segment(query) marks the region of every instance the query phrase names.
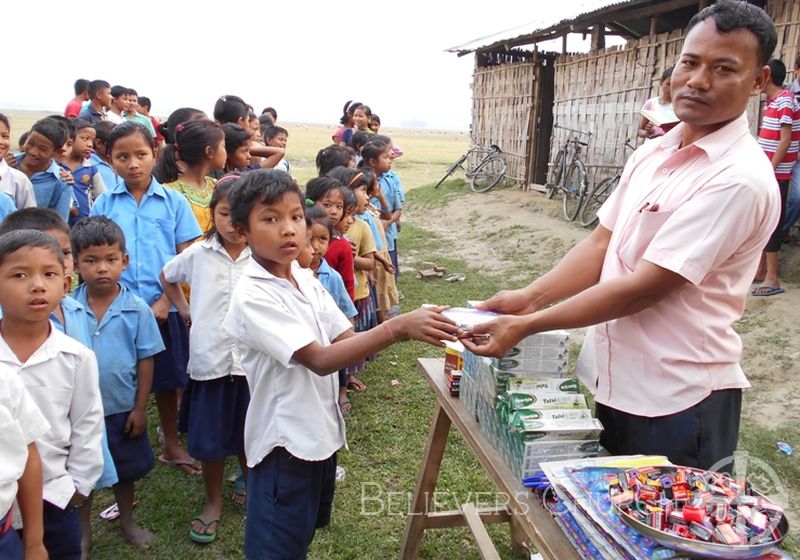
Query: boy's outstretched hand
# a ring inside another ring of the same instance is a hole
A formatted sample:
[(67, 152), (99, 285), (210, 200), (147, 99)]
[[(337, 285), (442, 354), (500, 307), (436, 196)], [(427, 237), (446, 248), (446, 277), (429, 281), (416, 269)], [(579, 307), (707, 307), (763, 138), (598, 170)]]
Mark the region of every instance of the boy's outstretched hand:
[(413, 339), (439, 347), (444, 347), (444, 341), (457, 341), (458, 324), (445, 317), (441, 312), (448, 307), (428, 307), (418, 309), (394, 318), (385, 323), (390, 330), (398, 340)]
[(466, 330), (459, 333), (459, 338), (466, 348), (473, 353), (481, 356), (502, 357), (523, 338), (530, 333), (525, 333), (521, 318), (513, 315), (506, 315), (484, 323), (473, 326)]

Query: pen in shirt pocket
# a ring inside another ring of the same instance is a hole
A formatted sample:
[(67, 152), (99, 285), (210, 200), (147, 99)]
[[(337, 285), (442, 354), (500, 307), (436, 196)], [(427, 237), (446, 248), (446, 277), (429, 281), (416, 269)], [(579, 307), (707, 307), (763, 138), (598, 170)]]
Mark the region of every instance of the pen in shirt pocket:
[(659, 204), (657, 203), (656, 203), (652, 205), (648, 202), (645, 202), (639, 210), (639, 214), (645, 211), (650, 212), (657, 212), (659, 208)]

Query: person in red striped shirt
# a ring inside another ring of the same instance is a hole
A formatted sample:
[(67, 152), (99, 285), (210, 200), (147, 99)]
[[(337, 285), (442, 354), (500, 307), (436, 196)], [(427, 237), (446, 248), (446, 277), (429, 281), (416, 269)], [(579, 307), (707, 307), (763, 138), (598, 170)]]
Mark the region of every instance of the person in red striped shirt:
[(797, 160), (800, 147), (800, 114), (793, 94), (782, 87), (787, 73), (785, 64), (776, 58), (768, 62), (771, 72), (771, 78), (764, 89), (767, 98), (758, 139), (759, 144), (771, 161), (780, 190), (781, 200), (781, 210), (779, 222), (764, 250), (759, 271), (763, 273), (763, 279), (757, 274), (757, 281), (761, 280), (751, 293), (755, 296), (769, 296), (783, 293), (784, 289), (780, 285), (778, 274), (778, 260), (782, 237), (782, 231), (787, 195), (793, 167)]

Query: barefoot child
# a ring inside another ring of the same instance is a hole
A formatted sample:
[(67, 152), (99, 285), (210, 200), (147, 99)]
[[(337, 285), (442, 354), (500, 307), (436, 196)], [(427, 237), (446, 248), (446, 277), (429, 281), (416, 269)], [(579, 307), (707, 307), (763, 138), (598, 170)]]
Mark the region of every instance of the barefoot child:
[(201, 467), (180, 445), (177, 428), (178, 412), (178, 393), (188, 382), (187, 366), (188, 356), (188, 329), (163, 292), (159, 279), (159, 274), (164, 264), (191, 244), (202, 233), (185, 197), (179, 193), (160, 184), (152, 175), (155, 158), (152, 138), (147, 130), (131, 121), (116, 126), (109, 137), (108, 146), (114, 167), (120, 179), (116, 186), (102, 194), (92, 207), (92, 215), (104, 215), (119, 225), (125, 234), (129, 265), (122, 273), (121, 283), (148, 303), (159, 323), (161, 334), (166, 350), (155, 356), (152, 391), (155, 396), (164, 437), (164, 454), (159, 457), (160, 462), (175, 466), (187, 474), (199, 474)]
[(75, 299), (83, 305), (90, 330), (93, 334), (92, 345), (98, 359), (100, 385), (109, 447), (119, 481), (112, 487), (119, 508), (122, 534), (132, 544), (139, 547), (150, 546), (154, 535), (137, 525), (133, 517), (134, 482), (143, 478), (152, 469), (154, 460), (146, 430), (146, 409), (153, 376), (153, 356), (165, 349), (152, 311), (147, 303), (118, 282), (128, 263), (125, 236), (117, 224), (101, 215), (80, 220), (73, 228), (70, 235), (77, 270), (83, 282), (76, 291)]
[[(250, 255), (250, 250), (231, 225), (228, 194), (238, 175), (222, 177), (216, 186), (210, 202), (212, 223), (202, 242), (194, 244), (167, 263), (161, 273), (161, 281), (165, 292), (186, 322), (191, 321), (189, 369), (191, 373), (181, 408), (181, 431), (188, 431), (188, 449), (190, 454), (203, 462), (203, 476), (206, 492), (206, 502), (202, 513), (193, 519), (189, 532), (192, 541), (207, 545), (215, 540), (222, 510), (222, 489), (226, 457), (237, 456), (246, 473), (244, 453), (244, 422), (250, 395), (239, 354), (230, 335), (220, 328), (220, 322), (227, 312), (233, 289)], [(183, 282), (191, 287), (191, 303), (187, 303), (180, 286)]]
[(0, 364), (19, 375), (35, 403), (48, 421), (50, 428), (36, 443), (42, 461), (44, 512), (44, 543), (50, 558), (81, 558), (81, 528), (77, 509), (84, 505), (103, 469), (101, 444), (103, 411), (100, 396), (96, 358), (92, 351), (53, 327), (49, 316), (60, 303), (64, 293), (64, 255), (54, 238), (41, 232), (30, 230), (20, 230), (5, 234), (0, 249), (0, 303), (3, 313), (0, 330)]
[(412, 338), (440, 346), (443, 340), (453, 340), (458, 327), (440, 314), (440, 309), (421, 309), (385, 322), (382, 328), (358, 335), (319, 282), (294, 262), (307, 238), (302, 195), (295, 182), (286, 173), (264, 169), (239, 178), (231, 193), (231, 219), (238, 232), (245, 237), (252, 254), (233, 293), (230, 310), (222, 325), (243, 347), (242, 364), (253, 392), (245, 427), (245, 446), (250, 470), (245, 531), (245, 553), (248, 559), (305, 558), (316, 529), (329, 524), (335, 483), (336, 451), (345, 444), (345, 425), (337, 404), (338, 384), (333, 372), (401, 340)]

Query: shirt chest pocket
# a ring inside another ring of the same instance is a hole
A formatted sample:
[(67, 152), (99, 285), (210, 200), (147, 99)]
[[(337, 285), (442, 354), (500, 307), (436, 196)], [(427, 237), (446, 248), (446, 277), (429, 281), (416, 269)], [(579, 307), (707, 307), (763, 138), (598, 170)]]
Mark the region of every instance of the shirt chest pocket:
[(617, 253), (626, 268), (632, 271), (636, 270), (647, 249), (661, 228), (672, 214), (673, 210), (663, 211), (646, 211), (636, 212), (625, 227), (626, 231), (617, 249)]

